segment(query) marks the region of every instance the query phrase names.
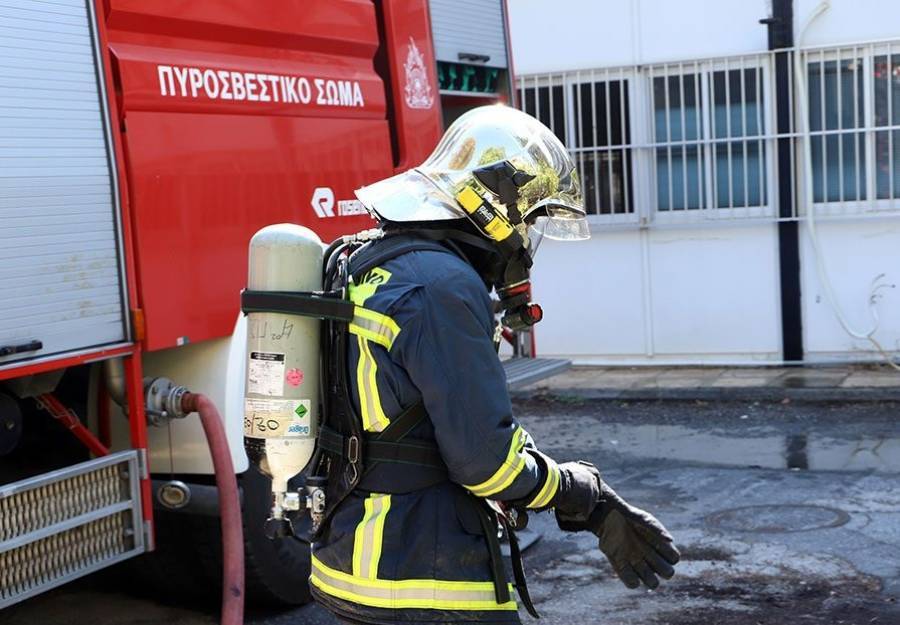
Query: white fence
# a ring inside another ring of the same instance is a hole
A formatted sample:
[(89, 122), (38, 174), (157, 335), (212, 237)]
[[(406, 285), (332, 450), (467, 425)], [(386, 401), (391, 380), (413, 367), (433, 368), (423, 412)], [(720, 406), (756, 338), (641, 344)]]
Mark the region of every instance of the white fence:
[[(859, 217), (875, 215), (900, 215), (900, 108), (893, 104), (900, 95), (900, 43), (891, 41), (833, 47), (810, 48), (648, 65), (522, 76), (518, 80), (518, 105), (547, 124), (569, 146), (583, 183), (587, 207), (595, 224), (643, 225), (713, 221), (801, 219), (808, 215), (805, 178), (809, 177), (816, 217)], [(779, 139), (790, 139), (791, 168), (795, 175), (790, 209), (778, 206), (779, 186), (776, 145)], [(776, 53), (788, 55), (792, 91), (777, 92), (774, 71)], [(779, 99), (786, 99), (790, 117), (789, 132), (777, 133), (776, 112)], [(795, 54), (804, 75), (794, 81)], [(810, 166), (804, 162), (805, 142), (809, 142)]]

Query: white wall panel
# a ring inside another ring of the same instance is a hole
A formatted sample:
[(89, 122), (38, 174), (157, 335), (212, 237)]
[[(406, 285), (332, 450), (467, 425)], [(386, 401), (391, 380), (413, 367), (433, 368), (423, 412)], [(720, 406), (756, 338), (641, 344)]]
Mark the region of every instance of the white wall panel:
[[(642, 363), (665, 362), (760, 362), (780, 360), (781, 343), (776, 226), (769, 225), (669, 228), (643, 233), (637, 230), (595, 231), (591, 241), (579, 243), (543, 242), (534, 273), (534, 296), (545, 309), (545, 320), (537, 327), (537, 348), (540, 356), (567, 356), (584, 363), (623, 362)], [(646, 237), (648, 270), (644, 272), (642, 237)]]
[(542, 356), (564, 355), (581, 360), (602, 356), (625, 356), (644, 353), (644, 307), (642, 297), (640, 233), (635, 230), (595, 234), (590, 241), (572, 242), (542, 241), (533, 272), (534, 299), (544, 308), (544, 319), (536, 328), (537, 353)]
[[(893, 0), (830, 0), (828, 9), (811, 24), (802, 41), (802, 46), (841, 44), (883, 39), (896, 39), (900, 33), (900, 3)], [(798, 34), (804, 23), (819, 4), (821, 0), (795, 0), (795, 34)]]
[(660, 356), (682, 354), (728, 355), (730, 359), (743, 361), (779, 359), (781, 350), (780, 313), (776, 227), (772, 224), (765, 225), (656, 230), (651, 232), (650, 260), (652, 295), (652, 316), (655, 353)]
[(511, 39), (516, 73), (521, 75), (577, 69), (585, 69), (758, 52), (767, 49), (767, 29), (757, 21), (771, 14), (767, 0), (682, 0), (676, 3), (669, 0), (555, 0), (509, 0)]
[[(879, 298), (876, 305), (880, 321), (875, 337), (888, 352), (900, 349), (900, 288), (886, 285), (900, 285), (900, 222), (883, 220), (873, 220), (862, 222), (825, 222), (820, 220), (817, 224), (819, 246), (826, 271), (838, 303), (854, 331), (868, 331), (872, 326), (868, 305), (874, 279), (884, 274), (879, 283), (886, 286), (878, 290)], [(827, 298), (816, 265), (816, 259), (807, 224), (801, 224), (801, 252), (804, 340), (808, 359), (816, 361), (853, 358), (873, 360), (878, 358), (868, 341), (853, 338), (842, 328), (832, 307)]]

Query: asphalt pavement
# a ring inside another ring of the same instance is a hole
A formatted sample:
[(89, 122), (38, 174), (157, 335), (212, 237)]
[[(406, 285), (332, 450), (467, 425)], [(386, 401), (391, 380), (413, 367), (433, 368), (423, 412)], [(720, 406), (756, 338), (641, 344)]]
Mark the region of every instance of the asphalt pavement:
[[(531, 592), (545, 625), (595, 624), (746, 625), (792, 623), (827, 624), (900, 624), (900, 486), (900, 405), (891, 401), (834, 402), (762, 401), (635, 401), (609, 398), (601, 400), (569, 395), (516, 402), (517, 412), (540, 446), (560, 461), (583, 458), (599, 466), (605, 478), (628, 501), (653, 511), (671, 530), (685, 556), (674, 579), (656, 591), (628, 591), (614, 577), (590, 534), (561, 534), (550, 514), (533, 515), (528, 528), (542, 537), (526, 554)], [(164, 599), (149, 601), (123, 593), (108, 575), (83, 580), (0, 613), (3, 625), (138, 624), (197, 625), (215, 623), (215, 609), (171, 604)], [(335, 622), (315, 605), (283, 612), (248, 611), (247, 622), (259, 625), (323, 625)]]

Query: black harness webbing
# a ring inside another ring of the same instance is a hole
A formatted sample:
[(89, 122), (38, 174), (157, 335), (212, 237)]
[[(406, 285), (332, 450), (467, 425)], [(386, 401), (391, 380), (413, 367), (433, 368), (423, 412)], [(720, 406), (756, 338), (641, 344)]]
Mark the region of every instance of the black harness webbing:
[[(399, 442), (404, 438), (420, 423), (428, 417), (423, 401), (420, 400), (406, 409), (399, 415), (391, 420), (386, 428), (374, 436), (373, 442)], [(431, 443), (432, 446), (439, 455), (436, 444)]]
[(263, 291), (244, 289), (241, 293), (241, 309), (244, 314), (255, 312), (270, 312), (306, 316), (348, 322), (352, 320), (354, 316), (355, 305), (351, 302), (343, 299), (343, 295), (340, 291), (328, 292), (300, 292), (278, 291)]
[(536, 619), (540, 618), (532, 601), (527, 586), (523, 561), (517, 538), (515, 531), (510, 525), (505, 515), (499, 515), (503, 524), (510, 544), (510, 554), (515, 582), (519, 597), (529, 614)]
[(444, 481), (447, 475), (447, 468), (434, 441), (402, 441), (410, 431), (428, 416), (421, 401), (406, 409), (397, 417), (380, 433), (373, 433), (362, 441), (362, 450), (353, 448), (361, 443), (353, 441), (353, 437), (347, 437), (324, 425), (320, 429), (318, 436), (319, 445), (325, 450), (342, 456), (352, 461), (358, 456), (366, 460), (365, 472), (371, 469), (374, 463), (387, 462), (422, 466), (442, 471)]
[(498, 604), (506, 603), (511, 599), (508, 586), (508, 580), (504, 566), (501, 551), (496, 516), (490, 509), (487, 503), (482, 500), (475, 500), (471, 502), (476, 506), (477, 515), (485, 537), (489, 554), (489, 562), (494, 585), (495, 597)]

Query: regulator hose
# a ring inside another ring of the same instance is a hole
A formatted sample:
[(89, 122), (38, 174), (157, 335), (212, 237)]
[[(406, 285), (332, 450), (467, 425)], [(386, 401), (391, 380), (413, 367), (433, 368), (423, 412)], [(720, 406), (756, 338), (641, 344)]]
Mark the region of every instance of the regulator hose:
[(182, 399), (182, 407), (185, 413), (198, 412), (212, 457), (219, 496), (223, 557), (223, 587), (221, 625), (243, 625), (243, 618), (245, 590), (243, 524), (238, 487), (230, 450), (221, 416), (212, 401), (204, 395), (187, 392)]

